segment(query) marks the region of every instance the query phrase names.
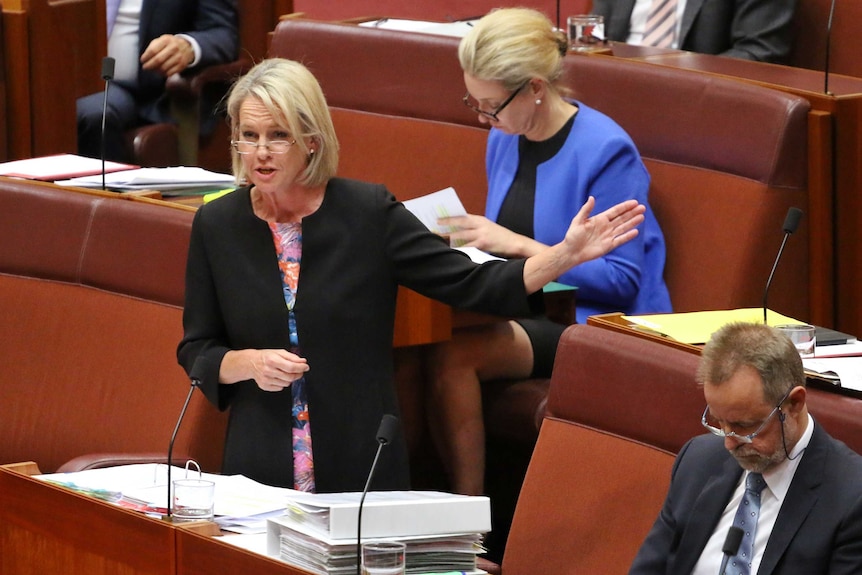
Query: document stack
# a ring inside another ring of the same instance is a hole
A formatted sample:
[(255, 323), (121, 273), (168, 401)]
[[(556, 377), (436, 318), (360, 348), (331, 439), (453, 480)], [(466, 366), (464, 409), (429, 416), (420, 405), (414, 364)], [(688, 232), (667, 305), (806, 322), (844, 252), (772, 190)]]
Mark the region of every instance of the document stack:
[[(373, 540), (395, 540), (407, 543), (406, 572), (414, 575), (430, 573), (483, 573), (476, 568), (476, 557), (484, 552), (483, 535), (490, 531), (490, 502), (487, 497), (458, 495), (428, 491), (368, 492), (362, 511), (362, 542)], [(352, 575), (356, 573), (357, 549), (357, 524), (360, 493), (312, 494), (291, 491), (285, 515), (268, 520), (267, 553), (297, 567), (322, 575)]]

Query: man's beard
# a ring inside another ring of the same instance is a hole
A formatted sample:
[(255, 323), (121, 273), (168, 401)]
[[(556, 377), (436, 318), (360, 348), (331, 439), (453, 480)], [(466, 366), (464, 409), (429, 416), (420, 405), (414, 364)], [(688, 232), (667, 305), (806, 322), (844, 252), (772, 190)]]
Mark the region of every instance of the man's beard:
[(785, 460), (787, 456), (782, 443), (773, 453), (765, 455), (758, 452), (749, 444), (743, 444), (731, 450), (730, 453), (737, 461), (742, 468), (750, 472), (761, 473)]

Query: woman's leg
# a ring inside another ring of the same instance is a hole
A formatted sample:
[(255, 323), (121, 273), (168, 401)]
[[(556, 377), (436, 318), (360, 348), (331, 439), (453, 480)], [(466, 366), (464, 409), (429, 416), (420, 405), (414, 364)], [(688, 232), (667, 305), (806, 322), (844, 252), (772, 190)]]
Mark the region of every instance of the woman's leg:
[(455, 330), (451, 340), (433, 346), (427, 358), (429, 402), (428, 416), (432, 437), (450, 476), (453, 492), (473, 495), (482, 494), (484, 490), (485, 452), (485, 441), (480, 382), (502, 379), (525, 378), (530, 376), (533, 366), (533, 352), (530, 340), (525, 330), (517, 323), (509, 321)]

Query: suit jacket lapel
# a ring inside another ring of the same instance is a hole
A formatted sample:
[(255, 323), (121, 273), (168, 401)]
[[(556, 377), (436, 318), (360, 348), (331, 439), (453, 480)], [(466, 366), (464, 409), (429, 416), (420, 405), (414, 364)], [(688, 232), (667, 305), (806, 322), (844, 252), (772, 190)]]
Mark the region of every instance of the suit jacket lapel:
[(679, 37), (677, 46), (681, 47), (691, 30), (694, 21), (705, 1), (706, 0), (687, 0), (684, 8), (681, 25), (679, 31)]
[(826, 464), (827, 455), (825, 433), (819, 426), (815, 426), (812, 437), (799, 464), (772, 531), (758, 571), (758, 575), (769, 575), (773, 572), (778, 562), (783, 556), (793, 538), (819, 497), (818, 489), (822, 483), (822, 471)]
[(696, 564), (724, 509), (729, 501), (742, 473), (742, 469), (732, 457), (728, 457), (718, 473), (708, 480), (693, 506), (690, 515), (689, 523), (683, 533), (678, 547), (681, 551), (668, 573), (690, 573)]

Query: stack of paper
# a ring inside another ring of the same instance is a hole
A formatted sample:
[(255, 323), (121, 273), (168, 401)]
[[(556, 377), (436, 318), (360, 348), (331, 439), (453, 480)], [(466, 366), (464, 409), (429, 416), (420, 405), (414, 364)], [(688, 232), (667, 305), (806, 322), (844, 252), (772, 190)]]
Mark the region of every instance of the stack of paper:
[[(167, 466), (160, 464), (134, 464), (69, 473), (42, 474), (39, 478), (113, 503), (117, 505), (150, 514), (161, 515), (167, 513)], [(262, 536), (267, 531), (266, 518), (283, 515), (288, 489), (268, 486), (240, 475), (228, 476), (204, 473), (200, 477), (213, 481), (216, 485), (215, 500), (215, 520), (224, 530), (242, 533), (258, 533)], [(180, 479), (192, 473), (196, 478), (198, 473), (172, 466), (172, 479)]]
[[(117, 191), (155, 190), (170, 194), (211, 191), (233, 186), (235, 181), (232, 175), (213, 172), (197, 167), (179, 167), (163, 168), (142, 168), (111, 173), (105, 176), (105, 188)], [(54, 182), (60, 185), (93, 188), (102, 188), (102, 175), (80, 177)]]
[[(101, 187), (101, 176), (103, 164), (100, 159), (80, 156), (72, 154), (59, 154), (0, 163), (0, 175), (19, 178), (52, 181), (81, 176), (98, 175), (99, 187)], [(138, 166), (128, 164), (106, 161), (104, 167), (106, 173), (138, 168)]]
[[(488, 498), (427, 491), (373, 492), (367, 495), (362, 514), (362, 541), (386, 539), (404, 541), (407, 545), (406, 567), (408, 573), (476, 572), (476, 557), (485, 552), (482, 542), (484, 533), (490, 531), (490, 502)], [(291, 564), (322, 575), (356, 573), (357, 524), (360, 493), (318, 494), (291, 492), (288, 496), (287, 512), (284, 516), (269, 519), (267, 550), (269, 555), (276, 556)]]

